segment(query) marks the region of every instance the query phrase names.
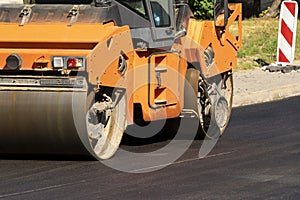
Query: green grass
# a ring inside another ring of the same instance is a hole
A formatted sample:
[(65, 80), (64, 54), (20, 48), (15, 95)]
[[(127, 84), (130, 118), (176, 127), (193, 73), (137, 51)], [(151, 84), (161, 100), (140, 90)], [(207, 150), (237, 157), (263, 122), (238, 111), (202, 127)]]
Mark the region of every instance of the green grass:
[[(242, 49), (238, 53), (238, 61), (237, 70), (254, 69), (252, 68), (261, 67), (265, 64), (268, 63), (268, 64), (276, 62), (277, 42), (278, 35), (278, 31), (279, 19), (274, 19), (253, 18), (251, 19), (243, 20), (242, 25), (242, 33), (243, 31), (242, 40)], [(299, 33), (296, 39), (295, 60), (300, 60), (300, 21), (298, 21), (297, 32)], [(234, 32), (235, 27), (232, 27)]]

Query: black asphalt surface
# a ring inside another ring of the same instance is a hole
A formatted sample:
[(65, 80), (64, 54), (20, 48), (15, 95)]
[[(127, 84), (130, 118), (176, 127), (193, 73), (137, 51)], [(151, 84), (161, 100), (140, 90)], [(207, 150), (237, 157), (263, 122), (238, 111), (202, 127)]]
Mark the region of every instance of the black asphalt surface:
[[(221, 199), (233, 200), (238, 199), (300, 199), (300, 96), (275, 102), (238, 108), (233, 109), (230, 124), (224, 135), (207, 157), (199, 159), (198, 154), (201, 142), (195, 140), (188, 150), (176, 161), (165, 167), (153, 161), (153, 167), (141, 169), (139, 164), (126, 159), (124, 161), (132, 162), (133, 172), (141, 172), (146, 169), (151, 169), (153, 172), (143, 173), (128, 173), (119, 171), (106, 166), (100, 162), (88, 160), (55, 160), (46, 158), (42, 160), (36, 159), (26, 160), (22, 158), (11, 158), (3, 157), (0, 161), (0, 199), (92, 199), (110, 200), (123, 199), (129, 200), (142, 199), (176, 199), (180, 200)], [(166, 145), (168, 141), (157, 141), (138, 146), (134, 146), (123, 143), (122, 148), (137, 152), (149, 152), (154, 151)], [(151, 163), (154, 157), (163, 156), (167, 154), (154, 154), (146, 161)], [(190, 127), (186, 127), (184, 131), (188, 132)]]

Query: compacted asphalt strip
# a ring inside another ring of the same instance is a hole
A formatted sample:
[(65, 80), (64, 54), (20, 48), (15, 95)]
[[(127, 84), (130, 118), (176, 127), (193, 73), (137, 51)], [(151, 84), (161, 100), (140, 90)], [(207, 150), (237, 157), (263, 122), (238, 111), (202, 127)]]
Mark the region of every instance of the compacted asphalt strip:
[[(159, 158), (167, 155), (172, 156), (173, 152), (181, 149), (181, 145), (176, 145), (171, 152), (159, 153), (152, 153), (143, 162), (153, 162), (153, 169), (157, 169), (147, 173), (139, 173), (138, 164), (128, 157), (120, 166), (132, 163), (136, 173), (123, 172), (109, 167), (100, 162), (85, 160), (52, 160), (45, 157), (41, 160), (20, 159), (0, 159), (0, 199), (7, 200), (47, 199), (78, 200), (86, 199), (113, 200), (202, 200), (230, 200), (283, 199), (296, 200), (300, 199), (300, 164), (299, 160), (300, 150), (299, 142), (300, 138), (300, 125), (299, 121), (300, 115), (300, 96), (278, 101), (236, 108), (233, 109), (231, 120), (225, 134), (218, 142), (209, 155), (204, 158), (199, 158), (198, 154), (202, 141), (194, 140), (189, 149), (176, 161), (163, 168), (157, 165)], [(138, 146), (122, 144), (121, 148), (133, 152), (153, 152), (170, 142), (166, 141), (155, 141)], [(184, 133), (191, 133), (192, 126), (185, 126)]]
[[(155, 161), (161, 157), (170, 155), (173, 153), (155, 153), (147, 158), (146, 162), (154, 162), (152, 168), (141, 168), (137, 166), (129, 173), (116, 170), (105, 165), (101, 162), (86, 160), (58, 160), (45, 157), (41, 159), (15, 158), (0, 158), (0, 199), (73, 199), (96, 199), (115, 200), (156, 199), (171, 200), (193, 199), (197, 200), (208, 199), (293, 199), (300, 199), (299, 142), (300, 131), (299, 115), (300, 85), (300, 72), (293, 72), (284, 74), (280, 72), (267, 72), (260, 69), (234, 72), (234, 107), (229, 126), (224, 135), (218, 142), (209, 155), (204, 158), (199, 157), (199, 149), (201, 145), (201, 141), (196, 140), (177, 161), (163, 165), (158, 165)], [(122, 144), (121, 148), (135, 153), (153, 152), (171, 142), (167, 141), (154, 141), (140, 145)], [(190, 133), (192, 126), (185, 126), (184, 133)], [(146, 173), (138, 173), (146, 169), (154, 171)], [(182, 149), (179, 144), (173, 150), (178, 151)], [(269, 101), (275, 101), (268, 103), (258, 104)], [(292, 98), (286, 97), (297, 96)]]

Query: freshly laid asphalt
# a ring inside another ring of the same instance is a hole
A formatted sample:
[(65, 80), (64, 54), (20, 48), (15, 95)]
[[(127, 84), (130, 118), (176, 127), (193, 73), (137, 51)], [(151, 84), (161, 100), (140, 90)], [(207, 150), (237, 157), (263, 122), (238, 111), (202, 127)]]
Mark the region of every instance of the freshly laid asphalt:
[[(59, 158), (59, 160), (48, 157), (44, 157), (37, 159), (22, 157), (0, 158), (0, 200), (5, 199), (38, 199), (69, 199), (132, 200), (170, 200), (196, 200), (269, 199), (283, 199), (296, 200), (300, 199), (300, 111), (300, 72), (294, 72), (283, 74), (279, 72), (271, 73), (257, 69), (252, 71), (243, 71), (234, 73), (234, 107), (229, 125), (224, 135), (209, 154), (203, 158), (199, 158), (199, 150), (204, 141), (194, 140), (191, 145), (178, 160), (164, 166), (155, 163), (156, 159), (172, 156), (173, 152), (155, 153), (159, 149), (169, 144), (170, 140), (161, 140), (146, 142), (141, 145), (122, 143), (121, 148), (136, 153), (153, 152), (145, 162), (153, 162), (153, 166), (147, 167), (152, 172), (142, 173), (145, 168), (140, 168), (139, 164), (125, 158), (123, 165), (130, 164), (134, 168), (129, 172), (123, 172), (109, 167), (98, 161)], [(190, 133), (193, 126), (185, 126), (184, 133)], [(179, 145), (172, 148), (174, 152), (181, 150), (180, 141)]]
[[(296, 200), (300, 199), (300, 118), (300, 96), (273, 102), (234, 108), (229, 126), (210, 154), (204, 158), (199, 158), (198, 154), (202, 142), (198, 140), (194, 141), (188, 150), (176, 161), (161, 169), (146, 173), (129, 173), (110, 168), (97, 161), (81, 160), (52, 160), (46, 157), (42, 160), (30, 160), (22, 158), (16, 159), (0, 159), (0, 199), (19, 200), (34, 199), (32, 200), (49, 199), (75, 200), (89, 199), (112, 200), (212, 200), (220, 200), (270, 199)], [(122, 144), (120, 148), (138, 152), (153, 152), (160, 146), (168, 145), (169, 141), (155, 141), (139, 146), (133, 146)], [(165, 154), (153, 153), (145, 162), (165, 156)], [(136, 165), (136, 171), (140, 170), (137, 163), (124, 159), (123, 165), (129, 164)], [(187, 126), (183, 132), (189, 133), (192, 127)], [(176, 146), (173, 151), (180, 150), (181, 146)], [(161, 167), (154, 164), (152, 169)], [(173, 152), (166, 154), (172, 156)]]

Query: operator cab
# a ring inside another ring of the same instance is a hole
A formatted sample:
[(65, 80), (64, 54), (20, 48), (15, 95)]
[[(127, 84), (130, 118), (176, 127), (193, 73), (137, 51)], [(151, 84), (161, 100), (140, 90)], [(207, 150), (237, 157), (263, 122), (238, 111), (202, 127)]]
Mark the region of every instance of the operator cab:
[[(148, 1), (144, 0), (118, 0), (116, 1), (125, 6), (140, 16), (152, 22), (155, 27), (167, 27), (171, 26), (170, 14), (173, 5), (172, 0), (152, 0)], [(134, 19), (130, 19), (134, 22), (136, 20)]]
[(174, 5), (173, 0), (117, 0), (115, 1), (119, 8), (120, 18), (122, 25), (128, 25), (130, 28), (133, 41), (135, 48), (142, 49), (153, 48), (170, 47), (173, 45), (175, 36), (175, 30), (174, 15)]
[(116, 2), (119, 6), (120, 20), (122, 21), (122, 25), (127, 25), (131, 28), (131, 32), (133, 39), (134, 46), (137, 48), (167, 48), (171, 47), (174, 43), (176, 38), (180, 37), (185, 36), (188, 22), (189, 18), (193, 15), (188, 5), (188, 0), (116, 0)]

